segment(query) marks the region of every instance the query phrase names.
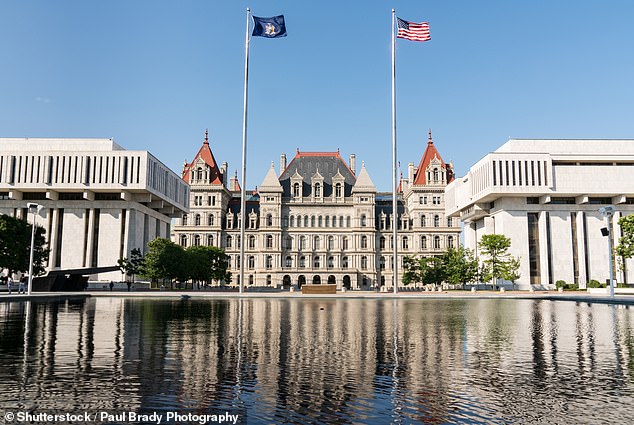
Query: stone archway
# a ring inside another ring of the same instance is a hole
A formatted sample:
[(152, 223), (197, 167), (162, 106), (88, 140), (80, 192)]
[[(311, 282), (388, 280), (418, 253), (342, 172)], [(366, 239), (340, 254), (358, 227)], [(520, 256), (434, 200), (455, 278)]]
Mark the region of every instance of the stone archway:
[(328, 278), (327, 283), (331, 285), (334, 284), (336, 284), (336, 279), (334, 275), (329, 275)]
[(291, 279), (290, 275), (285, 275), (283, 278), (283, 283), (282, 285), (283, 289), (290, 289), (291, 285)]
[(314, 275), (312, 281), (313, 284), (321, 284), (321, 279), (319, 275)]
[(349, 275), (345, 275), (343, 278), (343, 287), (349, 290), (350, 288), (351, 290), (351, 280)]
[(298, 278), (298, 288), (302, 289), (301, 288), (305, 283), (306, 285), (306, 279), (304, 275), (300, 275)]

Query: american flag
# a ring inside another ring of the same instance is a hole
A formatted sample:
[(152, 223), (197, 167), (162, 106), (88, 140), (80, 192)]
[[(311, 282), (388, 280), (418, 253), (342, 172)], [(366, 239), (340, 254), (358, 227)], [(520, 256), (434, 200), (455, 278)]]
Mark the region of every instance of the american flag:
[(427, 41), (431, 40), (429, 26), (428, 22), (417, 23), (413, 22), (409, 22), (397, 17), (397, 22), (398, 28), (397, 37), (402, 38), (413, 41)]

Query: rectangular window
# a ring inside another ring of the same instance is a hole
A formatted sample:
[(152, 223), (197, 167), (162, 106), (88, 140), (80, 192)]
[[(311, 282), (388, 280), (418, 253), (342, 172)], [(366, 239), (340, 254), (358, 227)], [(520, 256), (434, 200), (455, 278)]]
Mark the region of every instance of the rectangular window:
[(570, 212), (571, 227), (572, 249), (573, 265), (573, 269), (574, 283), (577, 284), (579, 283), (579, 272), (578, 251), (578, 247), (577, 216), (577, 212)]
[(492, 161), (492, 165), (493, 179), (493, 186), (497, 185), (496, 178), (496, 161)]
[(100, 214), (100, 209), (94, 209), (94, 220), (93, 235), (92, 256), (92, 260), (91, 267), (98, 267), (98, 258), (99, 236)]
[(536, 285), (540, 284), (540, 276), (541, 274), (539, 253), (540, 255), (539, 242), (539, 213), (527, 213), (528, 231), (528, 248), (530, 272), (530, 282), (532, 285)]
[(57, 240), (56, 241), (56, 247), (55, 262), (54, 260), (55, 267), (61, 267), (62, 249), (63, 232), (63, 228), (64, 208), (58, 209), (58, 217), (56, 235)]
[(549, 284), (553, 284), (555, 283), (553, 275), (554, 275), (554, 272), (552, 264), (552, 244), (551, 227), (551, 223), (550, 214), (546, 211), (546, 229), (548, 258), (547, 262), (548, 266)]

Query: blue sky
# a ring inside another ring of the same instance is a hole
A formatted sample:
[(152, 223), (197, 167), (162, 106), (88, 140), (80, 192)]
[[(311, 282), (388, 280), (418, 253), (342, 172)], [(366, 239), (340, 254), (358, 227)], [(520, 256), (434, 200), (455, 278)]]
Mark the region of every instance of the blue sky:
[(0, 2), (0, 137), (111, 137), (126, 149), (148, 150), (179, 174), (184, 160), (192, 160), (208, 127), (216, 160), (229, 162), (230, 171), (239, 170), (241, 158), (245, 14), (247, 5), (257, 17), (285, 14), (288, 37), (280, 39), (253, 38), (250, 51), (248, 188), (259, 185), (273, 160), (279, 174), (279, 155), (284, 152), (291, 160), (297, 147), (303, 151), (334, 151), (340, 148), (343, 157), (356, 153), (359, 168), (363, 160), (379, 191), (391, 190), (391, 114), (390, 67), (391, 7), (405, 20), (430, 22), (432, 41), (424, 43), (397, 40), (398, 159), (405, 175), (408, 162), (418, 163), (423, 152), (429, 127), (445, 161), (452, 160), (460, 176), (476, 161), (511, 138), (634, 138), (634, 2), (628, 0), (596, 1), (443, 1), (401, 0), (387, 1), (195, 0), (164, 1), (6, 0)]

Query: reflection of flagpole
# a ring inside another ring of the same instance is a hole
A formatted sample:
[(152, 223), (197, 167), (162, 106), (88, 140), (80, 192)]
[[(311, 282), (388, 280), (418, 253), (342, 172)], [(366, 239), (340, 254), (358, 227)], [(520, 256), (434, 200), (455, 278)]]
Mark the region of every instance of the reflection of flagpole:
[(392, 80), (391, 84), (392, 92), (392, 130), (393, 164), (393, 212), (392, 216), (393, 238), (393, 291), (395, 295), (397, 293), (398, 273), (397, 248), (398, 244), (397, 237), (398, 220), (397, 199), (397, 188), (396, 145), (396, 104), (395, 81), (395, 47), (396, 41), (394, 29), (395, 27), (395, 10), (392, 8)]
[(242, 150), (242, 165), (241, 188), (240, 231), (240, 238), (238, 242), (240, 246), (240, 257), (239, 262), (240, 272), (239, 291), (241, 294), (244, 290), (244, 266), (245, 262), (244, 255), (245, 224), (246, 196), (245, 190), (246, 186), (246, 162), (247, 122), (248, 87), (249, 41), (250, 13), (250, 8), (247, 7), (245, 45), (245, 66), (244, 89), (244, 102), (243, 125)]

